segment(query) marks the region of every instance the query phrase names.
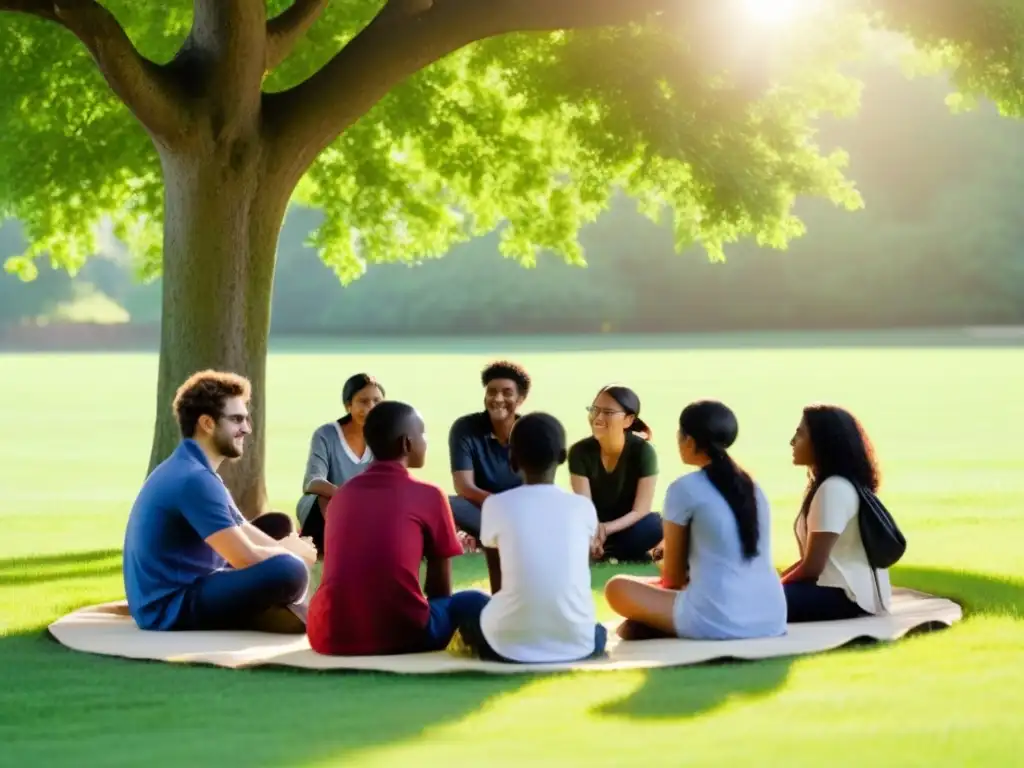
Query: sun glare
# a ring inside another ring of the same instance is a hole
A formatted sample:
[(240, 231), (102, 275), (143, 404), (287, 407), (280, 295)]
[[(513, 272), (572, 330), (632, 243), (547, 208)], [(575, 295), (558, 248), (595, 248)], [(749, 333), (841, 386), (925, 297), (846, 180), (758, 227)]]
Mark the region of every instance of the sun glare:
[(801, 5), (807, 0), (743, 0), (744, 10), (749, 19), (757, 23), (770, 26), (782, 25), (788, 23), (799, 14)]

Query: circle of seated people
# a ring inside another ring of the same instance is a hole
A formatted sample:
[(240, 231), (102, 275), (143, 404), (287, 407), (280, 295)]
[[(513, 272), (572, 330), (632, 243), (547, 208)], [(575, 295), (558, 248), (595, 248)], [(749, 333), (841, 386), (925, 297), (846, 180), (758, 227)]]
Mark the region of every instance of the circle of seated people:
[[(410, 653), (445, 649), (456, 635), (482, 659), (515, 663), (567, 662), (602, 655), (607, 631), (597, 620), (591, 588), (591, 562), (609, 560), (656, 563), (659, 573), (650, 577), (613, 576), (604, 588), (608, 605), (624, 619), (617, 632), (625, 640), (665, 637), (723, 640), (780, 636), (788, 623), (838, 620), (888, 612), (893, 597), (887, 570), (868, 557), (864, 499), (876, 510), (879, 475), (870, 441), (856, 418), (841, 408), (819, 404), (805, 408), (791, 441), (793, 464), (807, 469), (808, 482), (794, 526), (800, 559), (779, 575), (772, 563), (769, 502), (757, 482), (728, 454), (740, 430), (734, 413), (721, 402), (704, 400), (686, 405), (678, 419), (678, 457), (689, 470), (667, 488), (661, 513), (652, 510), (659, 466), (635, 391), (620, 386), (604, 387), (587, 409), (592, 435), (568, 447), (564, 426), (550, 413), (519, 414), (532, 380), (521, 365), (499, 360), (483, 370), (484, 410), (458, 419), (450, 428), (448, 446), (455, 495), (414, 478), (409, 470), (424, 466), (427, 450), (423, 417), (409, 404), (386, 400), (382, 384), (366, 373), (351, 377), (342, 390), (346, 415), (313, 433), (297, 514), (300, 530), (281, 512), (244, 520), (216, 471), (222, 463), (241, 457), (250, 428), (250, 382), (232, 373), (198, 372), (180, 387), (172, 405), (183, 437), (176, 451), (149, 475), (132, 508), (125, 537), (124, 578), (129, 611), (140, 628), (154, 630), (245, 629), (305, 633), (317, 653), (354, 656)], [(451, 559), (482, 547), (485, 553), (491, 590), (452, 591)], [(321, 584), (309, 600), (309, 567), (323, 559)], [(567, 462), (572, 491), (556, 486), (556, 472)]]

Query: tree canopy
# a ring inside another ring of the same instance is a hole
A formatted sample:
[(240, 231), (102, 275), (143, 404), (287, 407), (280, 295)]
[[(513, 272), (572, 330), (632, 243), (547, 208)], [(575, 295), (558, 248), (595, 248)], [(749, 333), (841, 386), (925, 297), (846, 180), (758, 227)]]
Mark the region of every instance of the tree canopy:
[[(539, 246), (579, 260), (576, 232), (605, 205), (613, 185), (621, 186), (654, 210), (665, 204), (675, 209), (677, 243), (702, 242), (716, 256), (724, 243), (748, 234), (780, 247), (802, 230), (790, 213), (797, 195), (820, 196), (854, 208), (858, 197), (841, 175), (842, 153), (821, 156), (813, 143), (813, 119), (825, 111), (846, 112), (855, 107), (856, 91), (835, 69), (853, 51), (849, 26), (841, 46), (835, 46), (840, 27), (836, 16), (859, 5), (838, 3), (829, 23), (770, 29), (755, 29), (735, 2), (706, 5), (676, 0), (676, 9), (642, 25), (593, 31), (497, 37), (459, 51), (406, 81), (319, 155), (299, 189), (298, 200), (321, 208), (327, 217), (314, 238), (326, 262), (346, 280), (361, 273), (363, 259), (382, 261), (443, 254), (453, 243), (505, 223), (503, 251), (529, 263)], [(5, 15), (0, 30), (0, 213), (21, 219), (33, 248), (12, 266), (31, 275), (31, 259), (44, 254), (74, 272), (95, 249), (96, 223), (109, 216), (148, 274), (159, 272), (162, 183), (158, 157), (146, 135), (89, 59), (89, 50), (66, 28), (31, 16)], [(931, 66), (948, 68), (965, 95), (992, 97), (1008, 115), (1024, 113), (1024, 10), (1014, 0), (866, 0), (858, 6), (877, 15), (874, 20), (919, 42)], [(372, 19), (380, 4), (371, 0), (332, 0), (298, 41), (293, 52), (265, 81), (267, 92), (284, 92), (319, 71)], [(110, 0), (105, 6), (147, 60), (170, 63), (188, 35), (192, 21), (192, 2), (145, 3)], [(745, 90), (718, 77), (725, 62), (712, 51), (744, 49), (747, 71), (765, 66), (763, 56), (772, 52), (786, 74), (752, 106)], [(269, 0), (270, 15), (287, 10), (288, 2)], [(79, 10), (92, 2), (43, 3)], [(0, 1), (0, 9), (31, 5)]]
[[(851, 48), (833, 45), (839, 37), (790, 34), (803, 42), (775, 59), (787, 75), (752, 105), (746, 90), (721, 78), (706, 37), (718, 29), (696, 15), (679, 13), (670, 25), (662, 18), (632, 26), (592, 31), (495, 37), (455, 53), (405, 81), (317, 157), (299, 190), (298, 199), (322, 209), (327, 217), (315, 238), (324, 258), (344, 279), (359, 275), (363, 258), (382, 261), (443, 254), (452, 243), (504, 223), (504, 250), (529, 263), (540, 246), (579, 260), (576, 231), (605, 205), (613, 185), (621, 186), (654, 209), (667, 204), (675, 208), (679, 243), (701, 241), (716, 255), (723, 243), (749, 233), (780, 246), (801, 230), (789, 211), (797, 195), (814, 195), (855, 207), (858, 197), (841, 175), (842, 153), (821, 156), (813, 143), (813, 118), (824, 111), (848, 111), (856, 106), (854, 85), (836, 74), (834, 66)], [(89, 50), (67, 28), (30, 16), (4, 15), (0, 35), (3, 75), (0, 88), (0, 213), (22, 220), (33, 249), (13, 265), (31, 274), (30, 260), (44, 254), (73, 272), (95, 251), (96, 222), (108, 216), (149, 274), (159, 271), (163, 198), (160, 161), (148, 137), (89, 59)], [(293, 55), (267, 75), (265, 91), (287, 94), (326, 66), (375, 14), (380, 4), (366, 0), (334, 0), (296, 45)], [(191, 2), (150, 3), (111, 1), (101, 21), (114, 30), (82, 33), (117, 35), (115, 18), (147, 61), (169, 65), (191, 31)], [(324, 100), (339, 96), (328, 81), (303, 95)], [(771, 52), (751, 42), (761, 31), (738, 28), (757, 57)], [(48, 4), (81, 12), (93, 3)], [(269, 2), (271, 14), (285, 10), (286, 3)], [(266, 108), (298, 106), (268, 101)], [(762, 57), (748, 67), (765, 66)]]
[[(151, 460), (160, 461), (177, 439), (166, 405), (178, 381), (197, 367), (228, 366), (254, 377), (257, 421), (260, 413), (276, 241), (289, 197), (318, 207), (326, 217), (313, 238), (323, 260), (345, 281), (360, 275), (366, 262), (441, 256), (456, 242), (500, 228), (502, 252), (530, 265), (544, 248), (578, 263), (583, 258), (576, 234), (603, 209), (616, 189), (630, 194), (653, 219), (669, 208), (677, 249), (699, 242), (713, 258), (743, 235), (779, 248), (804, 230), (792, 207), (802, 197), (822, 198), (852, 209), (862, 201), (844, 172), (845, 154), (821, 151), (814, 136), (817, 117), (856, 109), (857, 84), (840, 73), (871, 25), (911, 35), (935, 66), (953, 67), (956, 82), (967, 94), (992, 96), (1010, 115), (1022, 112), (1024, 13), (1018, 0), (805, 0), (785, 25), (755, 25), (749, 0), (435, 0), (164, 0), (0, 0), (0, 77), (0, 216), (20, 219), (32, 248), (7, 265), (28, 278), (40, 255), (73, 272), (96, 250), (96, 226), (105, 218), (137, 257), (142, 274), (164, 273), (158, 426)], [(255, 448), (241, 461), (248, 486), (260, 479), (263, 449), (258, 427)]]
[[(950, 70), (963, 95), (992, 97), (1007, 115), (1024, 115), (1024, 8), (1013, 0), (869, 0), (837, 2), (823, 25), (820, 0), (815, 15), (786, 27), (757, 29), (744, 15), (739, 2), (703, 3), (680, 0), (660, 4), (672, 10), (642, 24), (581, 32), (504, 35), (464, 48), (405, 81), (317, 157), (296, 198), (324, 211), (326, 218), (314, 239), (324, 258), (345, 280), (362, 273), (363, 260), (387, 261), (444, 254), (453, 243), (505, 223), (503, 251), (530, 264), (538, 248), (553, 249), (576, 261), (581, 257), (575, 233), (604, 206), (614, 185), (641, 199), (652, 212), (664, 204), (675, 209), (677, 244), (702, 243), (716, 256), (724, 243), (748, 234), (780, 247), (803, 230), (790, 214), (795, 197), (810, 194), (855, 208), (858, 196), (841, 174), (843, 154), (820, 155), (813, 143), (814, 119), (824, 112), (847, 113), (857, 105), (854, 83), (839, 76), (835, 67), (855, 52), (854, 33), (837, 18), (848, 12), (866, 11), (877, 26), (905, 34), (920, 45), (919, 65)], [(31, 259), (47, 253), (54, 262), (75, 272), (96, 248), (96, 223), (108, 216), (149, 275), (160, 271), (162, 184), (159, 160), (144, 130), (131, 116), (69, 28), (27, 15), (4, 15), (0, 27), (0, 213), (23, 221), (33, 249), (10, 266), (31, 276)], [(265, 91), (285, 92), (323, 69), (381, 10), (375, 0), (331, 0), (310, 26), (296, 29), (294, 52), (267, 75)], [(190, 0), (150, 3), (109, 0), (99, 34), (116, 35), (118, 22), (147, 61), (170, 63), (189, 35), (193, 13)], [(747, 90), (720, 77), (726, 66), (759, 69), (771, 53), (783, 77), (752, 105)], [(79, 13), (95, 3), (63, 1), (43, 4)], [(268, 0), (270, 16), (289, 10), (288, 0)], [(19, 10), (34, 3), (7, 1), (0, 8)], [(714, 52), (743, 50), (726, 62)]]

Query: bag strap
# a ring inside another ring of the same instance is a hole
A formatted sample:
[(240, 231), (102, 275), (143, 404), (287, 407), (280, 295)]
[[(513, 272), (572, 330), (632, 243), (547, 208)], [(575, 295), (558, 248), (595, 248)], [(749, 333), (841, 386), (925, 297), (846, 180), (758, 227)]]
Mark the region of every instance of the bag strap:
[[(868, 565), (872, 573), (872, 578), (875, 589), (876, 604), (879, 611), (874, 615), (891, 613), (885, 606), (881, 595), (880, 584), (878, 576), (878, 569), (872, 566), (868, 559)], [(865, 502), (865, 496), (863, 487), (857, 484), (858, 496), (858, 517), (861, 513), (861, 507)], [(867, 554), (865, 548), (865, 558), (867, 561)], [(864, 547), (862, 540), (862, 548)]]
[(875, 589), (875, 593), (878, 609), (878, 613), (875, 615), (882, 614), (887, 614), (891, 611), (885, 606), (881, 595), (880, 584), (878, 577), (878, 570), (868, 564), (871, 567)]

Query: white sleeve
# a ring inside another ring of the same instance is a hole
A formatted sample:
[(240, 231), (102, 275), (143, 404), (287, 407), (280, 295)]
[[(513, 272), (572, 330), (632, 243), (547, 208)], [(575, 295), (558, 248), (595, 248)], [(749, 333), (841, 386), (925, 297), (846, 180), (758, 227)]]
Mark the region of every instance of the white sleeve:
[(842, 534), (852, 519), (856, 516), (859, 506), (859, 498), (855, 488), (851, 482), (844, 478), (834, 476), (829, 478), (819, 486), (812, 500), (808, 517), (808, 532), (816, 532)]
[(490, 548), (497, 548), (498, 544), (501, 512), (500, 507), (494, 496), (489, 496), (484, 501), (481, 507), (481, 519), (480, 542), (483, 546)]
[(598, 526), (598, 519), (595, 505), (593, 504), (592, 500), (582, 496), (575, 497), (582, 503), (582, 513), (586, 530), (589, 538), (591, 539), (596, 535)]
[(667, 490), (662, 510), (664, 519), (675, 524), (682, 526), (689, 524), (693, 517), (694, 509), (683, 477), (671, 484)]

